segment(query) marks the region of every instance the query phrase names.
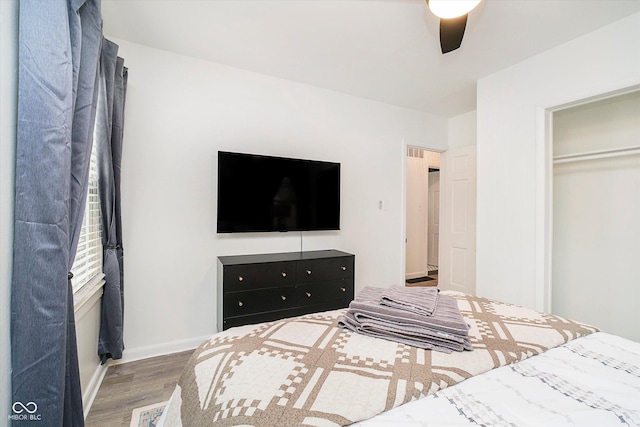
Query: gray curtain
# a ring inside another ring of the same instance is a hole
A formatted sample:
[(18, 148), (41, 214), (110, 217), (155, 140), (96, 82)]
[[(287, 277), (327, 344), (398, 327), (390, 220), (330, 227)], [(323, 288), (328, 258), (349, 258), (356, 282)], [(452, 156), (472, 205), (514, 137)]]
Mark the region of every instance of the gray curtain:
[(102, 222), (103, 264), (105, 283), (101, 309), (101, 321), (98, 348), (98, 353), (103, 364), (109, 358), (120, 359), (124, 348), (123, 339), (123, 309), (124, 305), (123, 280), (123, 253), (120, 208), (120, 165), (122, 150), (123, 120), (127, 78), (127, 72), (123, 59), (117, 56), (118, 46), (104, 38), (100, 66), (100, 90), (96, 128), (96, 142), (98, 150), (99, 182)]
[(102, 42), (100, 0), (31, 0), (20, 2), (19, 27), (18, 112), (15, 177), (14, 254), (11, 307), (12, 400), (15, 408), (18, 401), (28, 409), (12, 419), (13, 425), (31, 425), (50, 426), (84, 426), (75, 332), (73, 297), (68, 271), (73, 264), (85, 206), (88, 172), (96, 107), (96, 96), (99, 54)]

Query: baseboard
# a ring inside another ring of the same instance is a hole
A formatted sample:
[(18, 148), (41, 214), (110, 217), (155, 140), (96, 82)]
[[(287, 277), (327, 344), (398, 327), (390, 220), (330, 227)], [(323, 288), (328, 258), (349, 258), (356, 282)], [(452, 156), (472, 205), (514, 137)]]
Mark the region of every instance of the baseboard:
[(109, 365), (115, 365), (160, 356), (171, 354), (194, 349), (198, 346), (205, 340), (210, 337), (210, 335), (165, 343), (124, 350), (122, 359), (116, 360), (110, 360)]
[(98, 365), (89, 383), (88, 387), (84, 390), (82, 398), (83, 400), (83, 404), (84, 418), (86, 418), (95, 399), (104, 378), (106, 374), (108, 368), (108, 364), (102, 365), (98, 364)]

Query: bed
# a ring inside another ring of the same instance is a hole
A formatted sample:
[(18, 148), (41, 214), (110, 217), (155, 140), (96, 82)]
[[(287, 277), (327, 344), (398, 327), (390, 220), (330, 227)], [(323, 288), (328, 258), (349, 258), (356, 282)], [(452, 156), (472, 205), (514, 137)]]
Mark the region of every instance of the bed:
[(197, 426), (334, 426), (354, 424), (358, 426), (517, 425), (640, 425), (640, 344), (598, 331), (591, 326), (521, 307), (455, 292), (442, 292), (455, 298), (469, 329), (473, 350), (449, 353), (426, 350), (400, 343), (362, 335), (339, 327), (338, 322), (345, 310), (330, 311), (271, 322), (232, 328), (214, 335), (199, 346), (187, 365), (160, 422), (164, 427)]

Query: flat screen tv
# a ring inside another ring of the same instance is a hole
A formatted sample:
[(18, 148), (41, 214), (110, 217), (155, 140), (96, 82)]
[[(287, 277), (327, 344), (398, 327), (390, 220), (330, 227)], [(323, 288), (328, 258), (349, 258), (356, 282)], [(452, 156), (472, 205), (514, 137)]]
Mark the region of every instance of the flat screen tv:
[(276, 157), (219, 151), (218, 158), (217, 233), (253, 232), (271, 232), (325, 230), (340, 230), (340, 163)]

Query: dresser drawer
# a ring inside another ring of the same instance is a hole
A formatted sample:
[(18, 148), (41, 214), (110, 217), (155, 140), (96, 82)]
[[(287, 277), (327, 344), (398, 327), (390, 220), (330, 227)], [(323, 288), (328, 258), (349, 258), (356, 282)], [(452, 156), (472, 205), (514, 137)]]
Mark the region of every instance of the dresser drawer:
[(295, 279), (295, 263), (287, 262), (281, 262), (279, 263), (267, 263), (240, 265), (229, 266), (224, 268), (224, 283), (225, 291), (236, 291), (278, 287), (294, 285)]
[(339, 258), (303, 260), (298, 263), (296, 273), (297, 283), (308, 283), (324, 281), (335, 279), (347, 279), (353, 277), (354, 257), (337, 257)]
[(242, 316), (257, 313), (288, 309), (296, 306), (296, 295), (294, 287), (283, 287), (281, 288), (272, 288), (240, 292), (229, 292), (224, 295), (224, 313), (226, 317)]
[(353, 285), (351, 280), (336, 279), (338, 280), (303, 284), (296, 285), (296, 294), (298, 303), (302, 305), (311, 305), (323, 303), (330, 301), (339, 301), (346, 300), (351, 301), (353, 298)]
[(354, 290), (354, 255), (336, 250), (320, 250), (315, 251), (222, 256), (218, 257), (217, 280), (217, 322), (219, 330), (225, 330), (230, 327), (274, 320), (311, 313), (347, 307), (353, 298)]

